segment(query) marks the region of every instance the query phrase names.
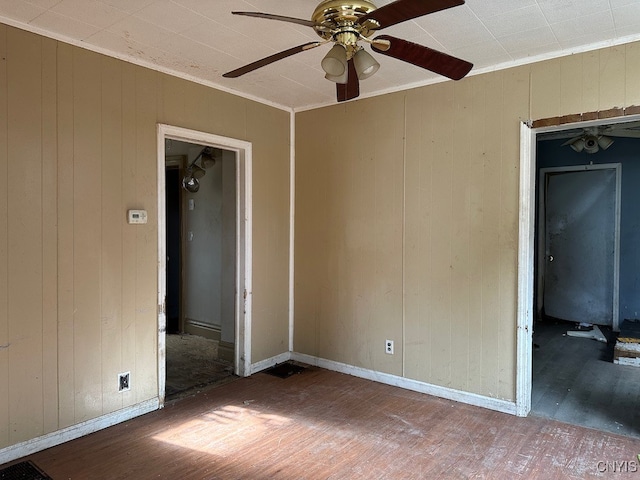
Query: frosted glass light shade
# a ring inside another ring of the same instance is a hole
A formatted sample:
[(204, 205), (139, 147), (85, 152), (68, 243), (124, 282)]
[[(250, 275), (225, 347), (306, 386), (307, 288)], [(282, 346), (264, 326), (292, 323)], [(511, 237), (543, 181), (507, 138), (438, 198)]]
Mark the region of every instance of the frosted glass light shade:
[(353, 59), (356, 71), (359, 79), (363, 80), (371, 76), (376, 73), (380, 66), (378, 62), (367, 52), (363, 49), (360, 49), (355, 55)]
[(346, 51), (344, 47), (338, 44), (335, 44), (323, 59), (321, 62), (321, 66), (328, 76), (338, 77), (344, 74), (347, 70), (347, 66)]

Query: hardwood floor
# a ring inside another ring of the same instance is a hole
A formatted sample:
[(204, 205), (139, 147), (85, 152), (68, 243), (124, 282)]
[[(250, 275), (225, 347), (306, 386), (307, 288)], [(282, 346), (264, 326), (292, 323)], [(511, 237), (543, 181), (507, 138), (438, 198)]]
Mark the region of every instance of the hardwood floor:
[[(325, 370), (310, 367), (302, 373), (283, 379), (262, 373), (232, 382), (168, 404), (165, 408), (130, 421), (27, 457), (55, 479), (359, 479), (558, 478), (586, 479), (613, 476), (613, 469), (628, 471), (631, 478), (640, 478), (640, 440), (535, 417), (520, 418), (425, 395)], [(614, 478), (624, 478), (628, 474), (616, 473)]]

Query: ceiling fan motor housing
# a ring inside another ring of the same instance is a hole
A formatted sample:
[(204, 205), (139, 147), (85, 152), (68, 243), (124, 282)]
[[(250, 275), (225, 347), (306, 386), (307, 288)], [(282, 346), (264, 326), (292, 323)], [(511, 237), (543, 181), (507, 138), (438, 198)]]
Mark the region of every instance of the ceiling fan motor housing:
[(345, 46), (354, 46), (360, 36), (367, 38), (373, 34), (375, 29), (380, 26), (373, 20), (368, 20), (359, 25), (357, 22), (358, 18), (378, 9), (373, 3), (368, 1), (329, 0), (325, 0), (316, 7), (311, 19), (320, 26), (314, 28), (317, 34), (325, 40), (333, 40)]

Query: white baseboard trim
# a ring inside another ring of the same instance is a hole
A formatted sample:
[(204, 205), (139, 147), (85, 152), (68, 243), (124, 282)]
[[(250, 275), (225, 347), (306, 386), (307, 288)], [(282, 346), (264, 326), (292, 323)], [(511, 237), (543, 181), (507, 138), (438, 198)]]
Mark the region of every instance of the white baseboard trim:
[(375, 371), (342, 363), (324, 359), (301, 353), (291, 352), (291, 359), (300, 362), (338, 372), (418, 392), (496, 411), (516, 415), (517, 411), (515, 402), (494, 398), (435, 385), (390, 374)]
[(251, 367), (251, 374), (257, 373), (263, 370), (270, 368), (275, 365), (281, 363), (285, 362), (291, 359), (291, 352), (285, 352), (283, 353), (252, 364)]
[(34, 453), (81, 437), (156, 410), (160, 408), (159, 399), (155, 398), (150, 400), (74, 425), (5, 448), (0, 450), (0, 465), (26, 456)]

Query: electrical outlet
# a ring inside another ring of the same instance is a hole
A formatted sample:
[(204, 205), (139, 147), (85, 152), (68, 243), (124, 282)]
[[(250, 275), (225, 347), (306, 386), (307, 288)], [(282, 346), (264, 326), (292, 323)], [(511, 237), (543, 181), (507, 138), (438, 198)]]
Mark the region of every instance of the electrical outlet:
[(394, 353), (394, 341), (392, 340), (385, 340), (385, 353), (393, 355)]
[(124, 373), (120, 373), (118, 376), (118, 391), (120, 392), (129, 391), (130, 389), (130, 372), (126, 372)]

